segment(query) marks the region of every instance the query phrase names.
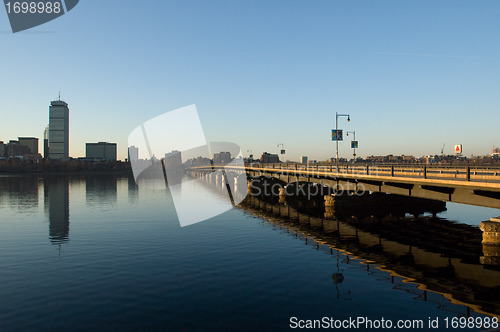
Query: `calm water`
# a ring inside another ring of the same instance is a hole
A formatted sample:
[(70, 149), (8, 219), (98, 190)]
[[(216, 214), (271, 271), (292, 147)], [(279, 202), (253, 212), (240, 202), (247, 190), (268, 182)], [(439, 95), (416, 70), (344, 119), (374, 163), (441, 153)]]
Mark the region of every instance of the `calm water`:
[[(333, 236), (320, 227), (310, 227), (298, 221), (286, 222), (270, 212), (274, 208), (254, 202), (231, 210), (213, 219), (183, 228), (179, 226), (171, 200), (165, 191), (140, 191), (128, 176), (99, 175), (95, 176), (0, 177), (0, 331), (35, 330), (111, 330), (228, 331), (273, 331), (288, 330), (292, 315), (301, 319), (320, 319), (325, 316), (340, 319), (361, 316), (373, 319), (416, 319), (428, 322), (429, 317), (440, 319), (440, 329), (444, 328), (444, 319), (461, 316), (485, 317), (485, 313), (500, 315), (496, 301), (500, 281), (497, 269), (480, 266), (476, 252), (463, 258), (446, 248), (433, 248), (432, 243), (407, 247), (403, 240), (373, 235), (370, 231), (360, 230), (357, 241), (350, 235)], [(472, 225), (500, 214), (498, 210), (461, 206), (452, 203), (441, 217)], [(390, 258), (400, 250), (402, 258), (407, 248), (415, 257), (411, 263)], [(364, 241), (373, 241), (372, 237), (383, 242), (384, 250), (367, 250)]]

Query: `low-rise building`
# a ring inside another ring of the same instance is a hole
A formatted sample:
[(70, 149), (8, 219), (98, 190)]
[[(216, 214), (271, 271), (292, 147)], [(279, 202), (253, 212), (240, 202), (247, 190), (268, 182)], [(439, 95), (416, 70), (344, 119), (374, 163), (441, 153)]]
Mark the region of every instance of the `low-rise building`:
[(178, 169), (182, 168), (182, 157), (181, 152), (177, 150), (174, 150), (170, 152), (165, 154), (165, 168), (168, 169)]
[(214, 165), (223, 165), (227, 164), (231, 162), (231, 153), (229, 152), (222, 152), (214, 154), (213, 159)]
[(278, 163), (280, 162), (279, 157), (277, 154), (272, 154), (265, 152), (264, 152), (261, 157), (260, 159), (261, 163)]
[(14, 140), (10, 140), (8, 144), (7, 142), (6, 149), (6, 157), (12, 158), (19, 157), (23, 157), (27, 154), (31, 154), (31, 150), (28, 146), (22, 145), (18, 141)]
[(89, 159), (100, 160), (113, 161), (117, 161), (117, 143), (99, 142), (97, 143), (86, 143), (86, 158)]
[(38, 138), (30, 137), (18, 137), (18, 143), (29, 148), (31, 154), (36, 155), (39, 153), (39, 140)]
[(0, 141), (0, 157), (5, 157), (6, 155), (6, 146), (3, 141)]

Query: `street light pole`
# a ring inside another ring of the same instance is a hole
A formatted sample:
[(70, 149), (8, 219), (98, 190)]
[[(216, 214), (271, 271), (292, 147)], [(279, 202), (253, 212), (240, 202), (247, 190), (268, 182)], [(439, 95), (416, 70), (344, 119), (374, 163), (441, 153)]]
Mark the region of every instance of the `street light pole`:
[(338, 117), (343, 116), (347, 116), (347, 120), (349, 123), (350, 119), (350, 115), (348, 114), (339, 114), (337, 111), (336, 113), (336, 165), (337, 171), (338, 173), (339, 163), (338, 146)]
[(279, 147), (281, 146), (281, 150), (280, 150), (279, 154), (283, 154), (283, 156), (285, 151), (284, 148), (284, 144), (282, 143), (280, 143), (276, 146)]
[(338, 172), (339, 163), (338, 150), (338, 116), (339, 116), (337, 112), (336, 113), (336, 171)]
[[(356, 155), (356, 146), (355, 144), (357, 143), (354, 143), (353, 148), (354, 152), (353, 150), (353, 164), (355, 163)], [(356, 132), (354, 131), (348, 131), (346, 134), (347, 137), (349, 133), (353, 133), (354, 138), (353, 141), (356, 142)]]

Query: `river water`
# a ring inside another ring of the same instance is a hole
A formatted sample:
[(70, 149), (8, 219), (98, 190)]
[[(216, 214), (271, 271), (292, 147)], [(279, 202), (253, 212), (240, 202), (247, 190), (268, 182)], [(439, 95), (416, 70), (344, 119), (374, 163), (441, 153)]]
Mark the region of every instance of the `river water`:
[[(406, 227), (386, 227), (379, 233), (363, 226), (355, 227), (344, 221), (311, 220), (304, 222), (309, 217), (288, 209), (252, 199), (212, 219), (180, 228), (169, 192), (140, 190), (129, 175), (9, 176), (0, 177), (0, 331), (35, 330), (39, 331), (98, 330), (238, 331), (279, 331), (325, 319), (344, 321), (356, 319), (370, 320), (375, 325), (388, 320), (395, 326), (400, 320), (404, 324), (417, 324), (420, 320), (423, 326), (412, 326), (414, 330), (442, 330), (461, 319), (494, 320), (500, 313), (499, 295), (500, 273), (497, 267), (480, 265), (481, 246), (477, 226), (480, 221), (499, 215), (498, 210), (450, 204), (437, 221), (422, 220), (417, 228), (415, 220), (407, 220), (411, 234), (404, 235)], [(431, 232), (452, 241), (425, 240), (408, 244), (404, 238), (424, 238), (428, 224)], [(328, 232), (329, 223), (334, 223), (337, 232)], [(444, 229), (442, 236), (437, 229)]]

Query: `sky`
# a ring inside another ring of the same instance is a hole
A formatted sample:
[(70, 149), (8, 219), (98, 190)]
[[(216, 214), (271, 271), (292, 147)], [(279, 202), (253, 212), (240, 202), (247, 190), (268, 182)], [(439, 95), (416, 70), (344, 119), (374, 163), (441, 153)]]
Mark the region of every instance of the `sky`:
[[(207, 142), (225, 141), (238, 144), (244, 154), (278, 153), (282, 142), (286, 151), (285, 159), (297, 160), (303, 155), (312, 160), (324, 160), (335, 155), (335, 143), (330, 140), (336, 112), (350, 115), (351, 121), (339, 117), (339, 129), (354, 131), (359, 142), (358, 156), (401, 154), (419, 156), (440, 154), (444, 145), (444, 154), (452, 154), (454, 144), (462, 144), (465, 156), (490, 154), (494, 144), (500, 147), (500, 1), (417, 1), (255, 0), (249, 1), (82, 0), (74, 9), (61, 17), (38, 27), (13, 34), (5, 10), (0, 10), (0, 140), (7, 141), (22, 136), (43, 137), (50, 101), (58, 99), (59, 90), (70, 109), (70, 156), (84, 157), (86, 142), (108, 141), (118, 143), (118, 159), (126, 159), (128, 135), (138, 126), (156, 116), (192, 104), (196, 105)], [(340, 157), (351, 157), (350, 136), (338, 144)]]

